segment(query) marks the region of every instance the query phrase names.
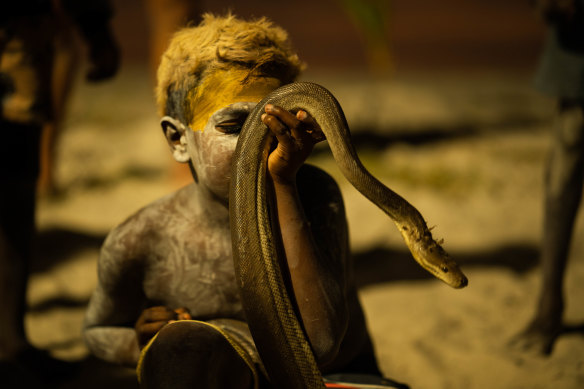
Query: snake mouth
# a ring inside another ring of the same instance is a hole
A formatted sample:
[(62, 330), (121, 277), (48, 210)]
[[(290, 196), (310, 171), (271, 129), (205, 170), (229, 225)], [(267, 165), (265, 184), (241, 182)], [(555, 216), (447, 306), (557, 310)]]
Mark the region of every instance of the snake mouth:
[(456, 289), (460, 289), (466, 287), (468, 284), (468, 279), (462, 272), (454, 262), (449, 264), (447, 272), (445, 272), (442, 268), (438, 271), (442, 274), (436, 276), (440, 279), (446, 283), (450, 286)]
[(460, 289), (466, 287), (468, 284), (468, 279), (453, 260), (449, 256), (444, 250), (441, 250), (443, 255), (427, 257), (422, 261), (420, 263), (424, 268), (432, 273), (436, 277), (455, 289)]
[[(468, 286), (468, 279), (460, 269), (456, 262), (451, 259), (449, 255), (441, 246), (428, 236), (427, 239), (421, 239), (415, 240), (406, 239), (406, 242), (409, 247), (413, 257), (419, 265), (437, 278), (455, 289), (460, 289)], [(412, 246), (407, 243), (415, 242)]]
[(437, 268), (436, 266), (428, 264), (427, 260), (422, 261), (417, 261), (421, 266), (437, 278), (453, 288), (458, 289), (462, 289), (468, 285), (468, 279), (462, 272), (455, 263), (450, 260), (451, 263), (447, 265), (442, 265)]
[(463, 275), (463, 277), (460, 281), (459, 285), (455, 287), (455, 288), (459, 289), (468, 286), (468, 279), (467, 277)]

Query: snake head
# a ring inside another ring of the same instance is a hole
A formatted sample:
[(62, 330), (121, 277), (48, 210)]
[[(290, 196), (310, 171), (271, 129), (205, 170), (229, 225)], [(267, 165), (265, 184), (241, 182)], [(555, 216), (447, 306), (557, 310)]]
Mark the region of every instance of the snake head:
[(429, 230), (421, 236), (416, 236), (411, 229), (401, 227), (400, 230), (408, 247), (414, 258), (423, 268), (450, 286), (457, 289), (463, 288), (468, 285), (468, 279), (461, 270), (458, 265), (442, 247), (442, 246), (433, 239)]
[(432, 273), (436, 277), (452, 287), (458, 289), (466, 287), (468, 284), (468, 280), (458, 265), (440, 245), (434, 242), (435, 248), (429, 248), (426, 254), (424, 261), (433, 263), (434, 265), (426, 269)]

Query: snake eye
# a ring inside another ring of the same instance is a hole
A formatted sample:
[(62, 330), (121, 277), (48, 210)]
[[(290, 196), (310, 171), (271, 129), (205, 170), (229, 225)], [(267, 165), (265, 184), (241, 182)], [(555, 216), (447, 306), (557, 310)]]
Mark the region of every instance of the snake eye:
[(448, 267), (444, 266), (441, 267), (442, 272), (447, 273), (448, 273), (449, 270)]

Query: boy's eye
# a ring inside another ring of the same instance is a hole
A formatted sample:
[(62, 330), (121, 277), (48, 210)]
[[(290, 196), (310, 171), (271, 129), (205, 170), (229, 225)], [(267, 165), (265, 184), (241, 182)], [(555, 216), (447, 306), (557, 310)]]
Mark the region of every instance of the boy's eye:
[(236, 111), (228, 113), (215, 124), (215, 129), (225, 134), (238, 134), (241, 130), (249, 114), (248, 110), (244, 111)]
[(219, 123), (215, 125), (215, 128), (219, 131), (226, 134), (233, 134), (238, 133), (240, 132), (243, 125), (243, 122), (237, 121), (229, 121), (225, 122)]

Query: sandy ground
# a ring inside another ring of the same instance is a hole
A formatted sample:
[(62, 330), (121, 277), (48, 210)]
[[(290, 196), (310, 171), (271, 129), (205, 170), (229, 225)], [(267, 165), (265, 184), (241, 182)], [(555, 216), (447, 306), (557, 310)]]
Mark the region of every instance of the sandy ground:
[[(363, 162), (381, 180), (416, 206), (435, 229), (434, 236), (445, 239), (445, 248), (460, 262), (470, 281), (468, 288), (456, 291), (429, 276), (412, 261), (392, 222), (344, 181), (325, 149), (318, 149), (312, 160), (338, 178), (345, 196), (360, 293), (384, 374), (417, 388), (566, 388), (584, 388), (584, 307), (581, 301), (584, 289), (584, 216), (579, 216), (565, 287), (568, 299), (565, 320), (572, 330), (560, 337), (551, 358), (513, 353), (506, 346), (508, 339), (525, 325), (534, 309), (539, 283), (537, 258), (542, 212), (542, 169), (548, 142), (553, 103), (531, 90), (527, 74), (468, 74), (402, 75), (386, 79), (343, 74), (310, 74), (305, 77), (331, 88), (344, 108)], [(80, 335), (85, 306), (96, 281), (96, 263), (100, 245), (106, 233), (136, 209), (173, 190), (182, 183), (158, 127), (146, 68), (125, 68), (113, 82), (98, 86), (79, 85), (60, 142), (56, 171), (61, 194), (54, 198), (40, 198), (37, 217), (39, 229), (36, 261), (30, 285), (27, 327), (33, 344), (48, 349), (55, 357), (80, 363), (80, 375), (61, 384), (60, 388), (137, 387), (130, 371), (109, 366), (89, 357)]]

